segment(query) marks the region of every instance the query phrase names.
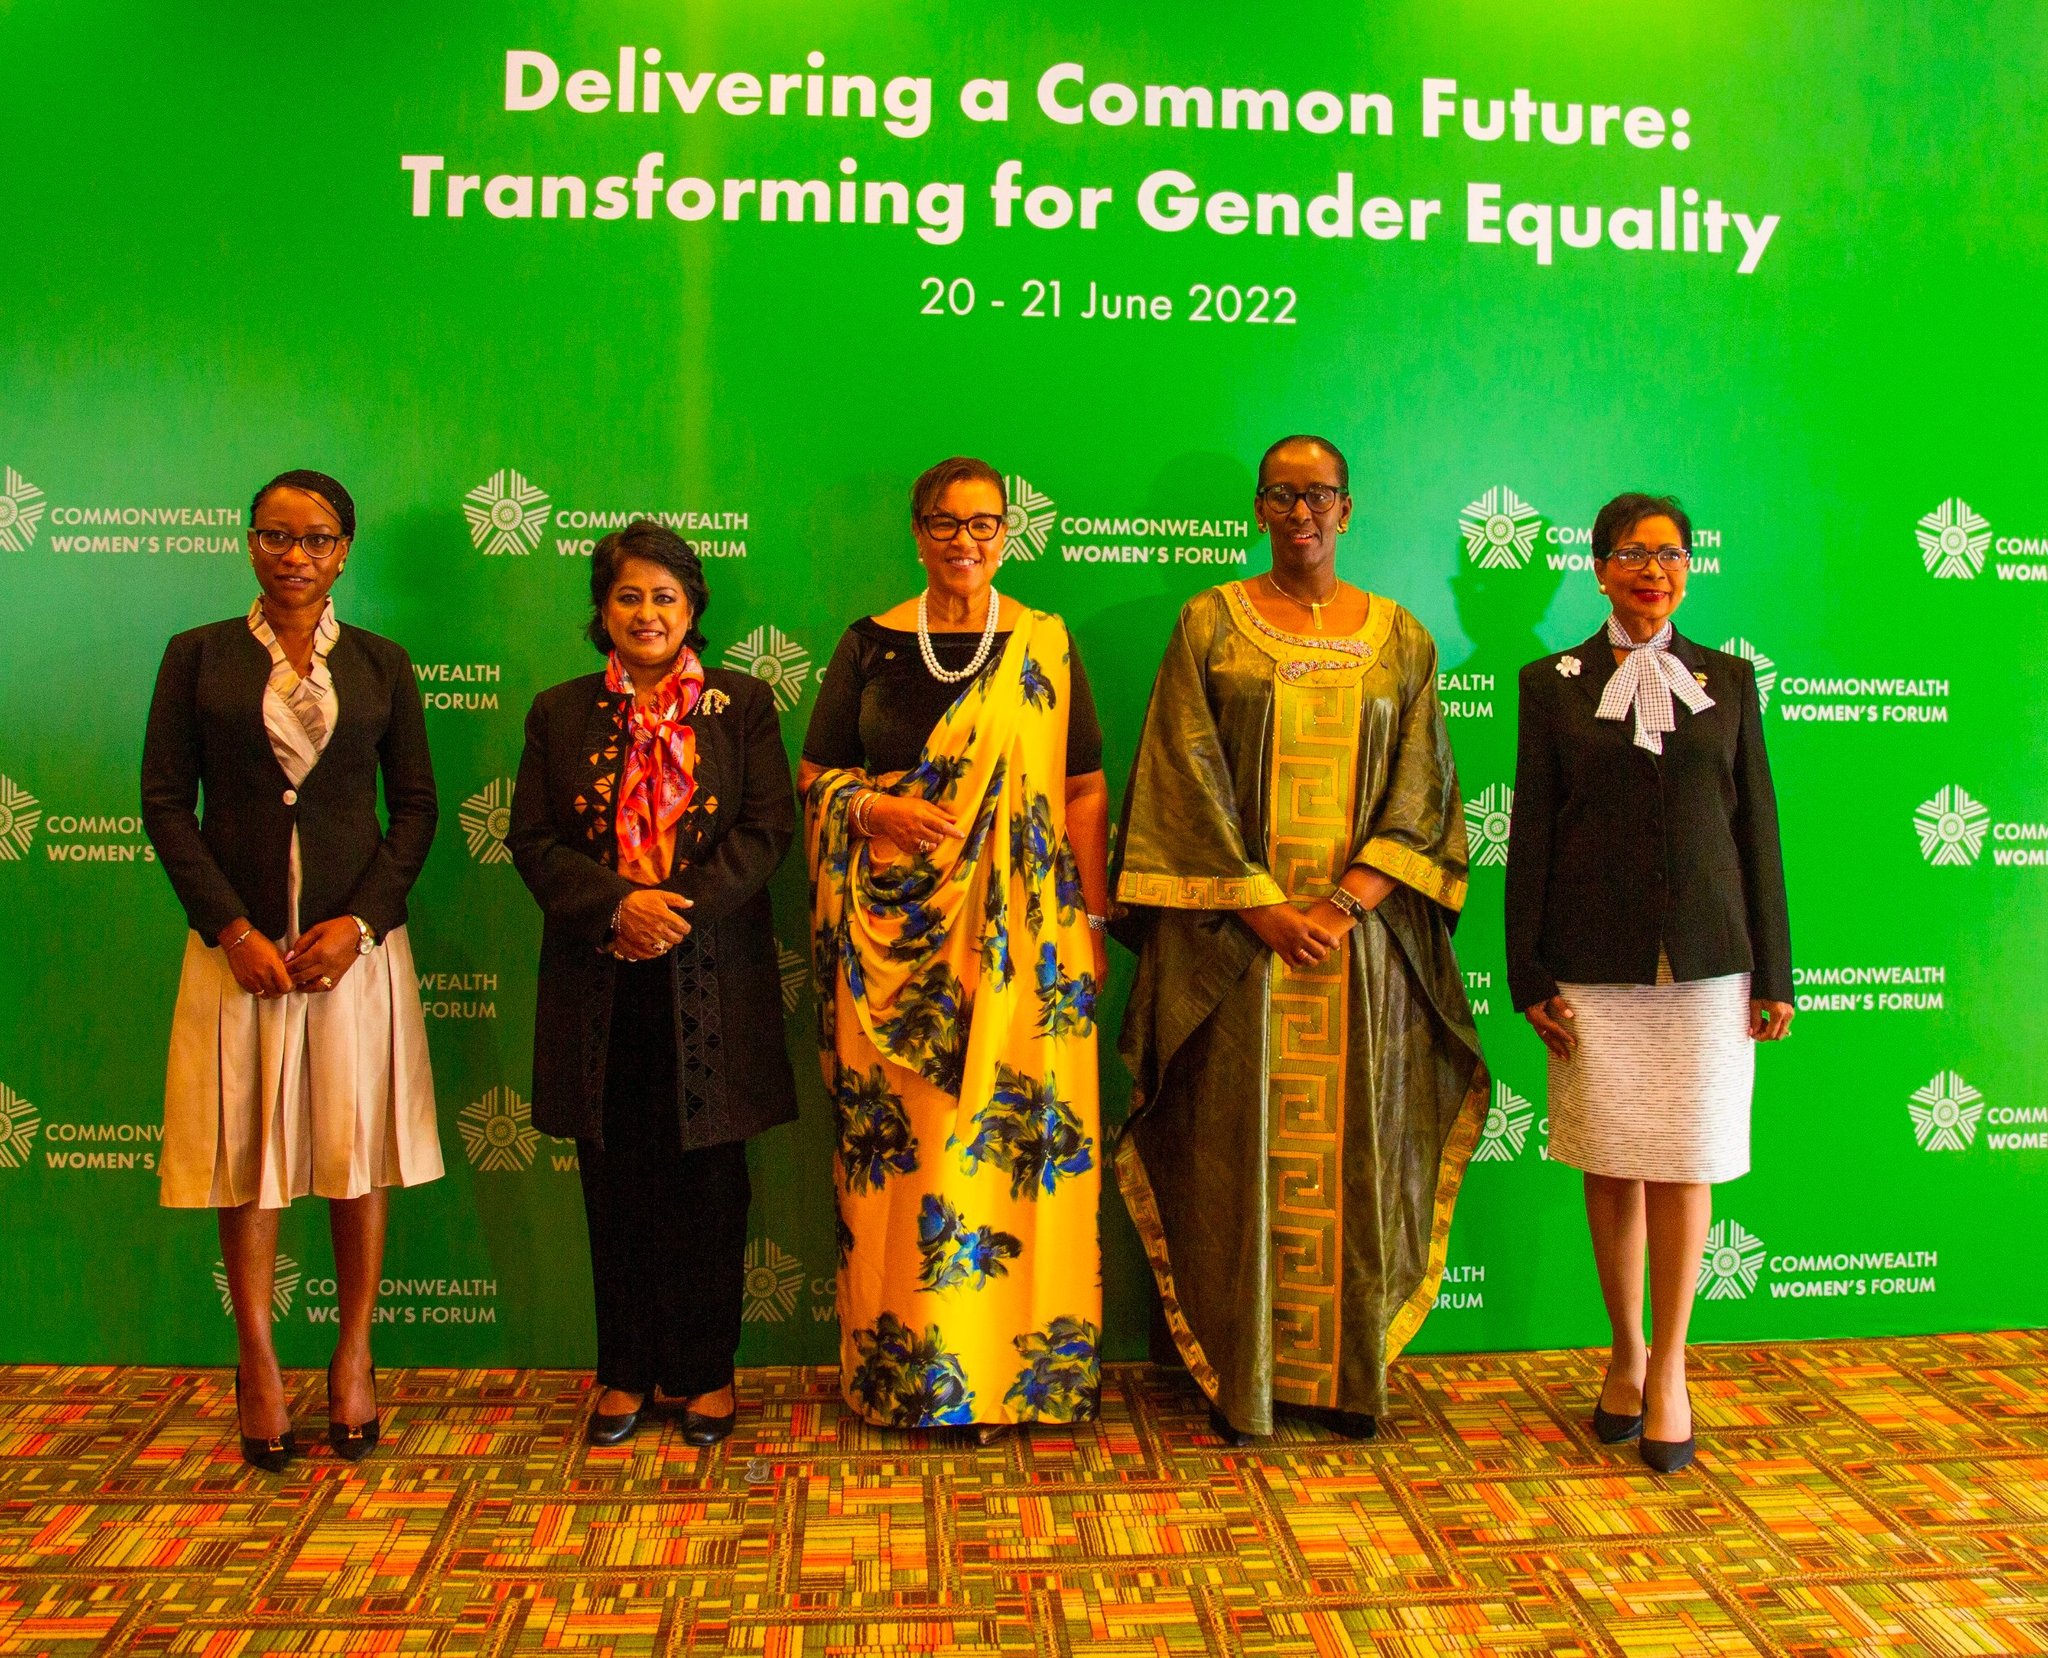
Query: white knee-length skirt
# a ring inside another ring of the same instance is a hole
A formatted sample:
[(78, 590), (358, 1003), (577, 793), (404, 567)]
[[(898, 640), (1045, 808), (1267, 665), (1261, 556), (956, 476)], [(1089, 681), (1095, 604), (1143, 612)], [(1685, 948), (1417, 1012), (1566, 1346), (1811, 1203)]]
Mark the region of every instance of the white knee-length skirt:
[(415, 1185), (443, 1174), (427, 1040), (406, 928), (400, 925), (354, 965), (332, 992), (259, 999), (240, 989), (223, 950), (188, 932), (168, 1059), (159, 1201), (166, 1207), (284, 1207), (300, 1196), (355, 1199), (378, 1187)]
[(1560, 984), (1559, 993), (1574, 1010), (1578, 1047), (1572, 1060), (1549, 1059), (1549, 1158), (1572, 1167), (1610, 1177), (1668, 1182), (1724, 1183), (1749, 1172), (1755, 1043), (1749, 1034), (1751, 976), (1745, 973), (1683, 983), (1671, 982), (1668, 961), (1660, 959), (1657, 985)]

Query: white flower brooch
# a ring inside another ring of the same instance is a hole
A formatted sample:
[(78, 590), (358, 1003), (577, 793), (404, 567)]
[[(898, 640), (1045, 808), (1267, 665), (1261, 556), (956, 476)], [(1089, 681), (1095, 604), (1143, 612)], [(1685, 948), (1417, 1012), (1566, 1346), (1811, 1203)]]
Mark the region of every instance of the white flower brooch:
[(1567, 654), (1560, 657), (1556, 664), (1557, 672), (1564, 677), (1576, 677), (1582, 673), (1583, 665), (1580, 659), (1575, 655)]

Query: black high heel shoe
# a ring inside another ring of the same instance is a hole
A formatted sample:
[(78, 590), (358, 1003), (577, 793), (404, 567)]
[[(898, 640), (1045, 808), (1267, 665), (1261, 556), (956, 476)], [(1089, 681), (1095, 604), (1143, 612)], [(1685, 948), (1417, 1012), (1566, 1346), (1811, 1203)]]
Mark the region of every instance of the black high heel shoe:
[(241, 1394), (239, 1366), (233, 1378), (241, 1456), (248, 1465), (273, 1474), (282, 1474), (300, 1451), (294, 1432), (289, 1426), (280, 1436), (253, 1437), (241, 1432)]
[[(1638, 1447), (1640, 1460), (1654, 1471), (1665, 1474), (1675, 1473), (1689, 1466), (1695, 1461), (1697, 1445), (1695, 1433), (1680, 1441), (1662, 1441), (1644, 1437), (1640, 1439)], [(1690, 1414), (1689, 1390), (1688, 1405)]]
[(1592, 1426), (1596, 1437), (1601, 1443), (1611, 1445), (1625, 1443), (1640, 1437), (1646, 1417), (1642, 1411), (1630, 1414), (1609, 1411), (1596, 1400), (1596, 1404), (1592, 1417)]
[[(329, 1371), (330, 1417), (327, 1430), (328, 1443), (335, 1455), (350, 1463), (358, 1462), (377, 1446), (380, 1433), (380, 1416), (375, 1410), (366, 1423), (353, 1426), (343, 1424), (332, 1417), (332, 1360)], [(371, 1370), (373, 1398), (376, 1390), (376, 1369), (373, 1363)]]

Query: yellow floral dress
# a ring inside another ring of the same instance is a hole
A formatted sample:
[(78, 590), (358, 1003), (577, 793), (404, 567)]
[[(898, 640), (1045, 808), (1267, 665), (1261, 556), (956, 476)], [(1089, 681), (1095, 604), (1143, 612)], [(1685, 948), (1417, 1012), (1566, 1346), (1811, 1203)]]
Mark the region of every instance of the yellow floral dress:
[[(1101, 1164), (1093, 955), (1064, 808), (1071, 651), (1064, 623), (1047, 613), (1025, 612), (996, 661), (967, 684), (928, 738), (918, 765), (892, 779), (828, 769), (811, 786), (807, 821), (823, 1073), (835, 1107), (842, 1390), (848, 1406), (873, 1424), (900, 1428), (1087, 1419), (1098, 1407), (1101, 1292), (1097, 1220)], [(846, 816), (856, 794), (871, 786), (944, 804), (969, 830), (928, 853), (852, 835)]]

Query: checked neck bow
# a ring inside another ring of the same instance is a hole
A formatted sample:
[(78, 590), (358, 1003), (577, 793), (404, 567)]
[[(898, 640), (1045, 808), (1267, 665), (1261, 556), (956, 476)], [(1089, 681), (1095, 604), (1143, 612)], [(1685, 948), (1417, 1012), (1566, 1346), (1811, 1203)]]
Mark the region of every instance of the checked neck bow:
[(1663, 734), (1675, 730), (1674, 696), (1696, 714), (1715, 706), (1712, 699), (1670, 648), (1675, 631), (1668, 621), (1650, 640), (1639, 643), (1631, 639), (1616, 616), (1608, 617), (1605, 636), (1614, 648), (1626, 653), (1603, 692), (1595, 717), (1620, 721), (1633, 709), (1635, 719), (1634, 744), (1654, 754), (1663, 754)]

